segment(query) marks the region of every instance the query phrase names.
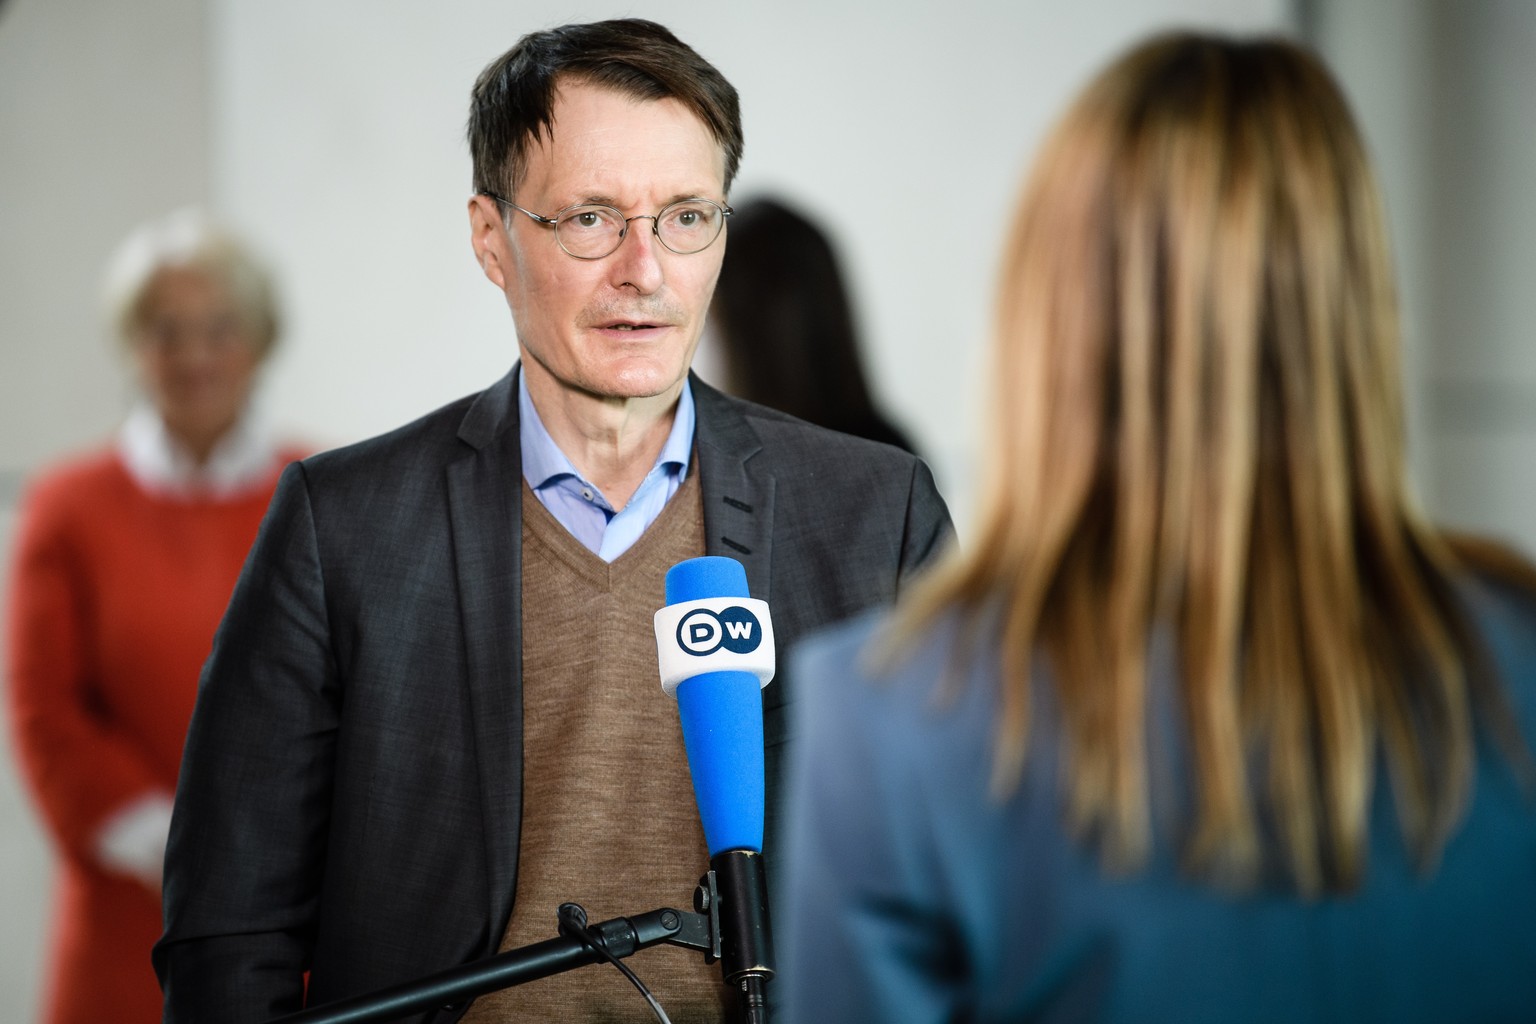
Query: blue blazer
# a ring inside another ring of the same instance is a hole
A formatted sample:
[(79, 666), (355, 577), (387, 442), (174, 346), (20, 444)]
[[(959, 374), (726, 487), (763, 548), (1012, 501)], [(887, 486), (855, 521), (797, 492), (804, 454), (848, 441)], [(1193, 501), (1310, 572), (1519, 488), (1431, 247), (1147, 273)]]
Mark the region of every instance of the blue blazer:
[[(205, 666), (184, 755), (167, 857), (164, 934), (153, 955), (166, 995), (166, 1022), (256, 1022), (300, 1008), (307, 980), (310, 1005), (383, 988), (494, 953), (510, 917), (517, 873), (522, 790), (521, 615), (521, 469), (515, 370), (499, 383), (386, 435), (296, 463), (283, 477)], [(770, 601), (780, 642), (892, 599), (950, 533), (948, 514), (925, 465), (905, 452), (824, 430), (721, 394), (693, 378), (707, 552), (743, 561), (753, 596)], [(774, 797), (794, 682), (784, 677), (764, 692), (769, 798)], [(423, 1018), (451, 1022), (465, 1010), (456, 1006)]]
[[(995, 660), (979, 659), (955, 704), (941, 706), (933, 699), (952, 647), (949, 627), (937, 628), (910, 662), (872, 683), (859, 658), (878, 623), (860, 620), (809, 642), (792, 655), (799, 734), (788, 785), (787, 850), (777, 869), (781, 976), (789, 1024), (1016, 1022), (1168, 1022), (1174, 1024), (1285, 1022), (1528, 1022), (1536, 1020), (1536, 808), (1507, 763), (1484, 747), (1466, 819), (1428, 878), (1416, 873), (1404, 849), (1385, 777), (1376, 786), (1366, 881), (1356, 894), (1304, 902), (1277, 886), (1228, 896), (1183, 877), (1166, 840), (1142, 872), (1107, 878), (1095, 853), (1072, 840), (1063, 826), (1059, 731), (1048, 682), (1038, 686), (1030, 759), (1020, 789), (1002, 804), (987, 797), (997, 702)], [(1467, 587), (1473, 621), (1492, 650), (1526, 741), (1536, 739), (1536, 600), (1476, 583)], [(1154, 685), (1150, 748), (1165, 757), (1162, 781), (1189, 778), (1167, 658)]]

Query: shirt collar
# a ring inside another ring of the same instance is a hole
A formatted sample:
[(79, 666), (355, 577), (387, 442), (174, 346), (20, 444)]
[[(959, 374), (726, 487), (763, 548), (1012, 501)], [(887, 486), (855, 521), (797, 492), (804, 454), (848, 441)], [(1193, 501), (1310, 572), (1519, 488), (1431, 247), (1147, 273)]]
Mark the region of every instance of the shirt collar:
[[(523, 372), (518, 373), (518, 396), (520, 415), (520, 442), (523, 475), (533, 490), (537, 491), (567, 477), (573, 477), (585, 486), (591, 486), (549, 434), (532, 402)], [(679, 398), (670, 433), (652, 468), (676, 468), (678, 480), (686, 477), (693, 446), (696, 416), (690, 381), (685, 380)]]
[(189, 451), (170, 433), (156, 409), (142, 401), (133, 408), (118, 435), (117, 451), (131, 477), (146, 491), (167, 497), (224, 499), (244, 495), (266, 484), (278, 454), (274, 437), (250, 405), (214, 447), (205, 464), (199, 466)]

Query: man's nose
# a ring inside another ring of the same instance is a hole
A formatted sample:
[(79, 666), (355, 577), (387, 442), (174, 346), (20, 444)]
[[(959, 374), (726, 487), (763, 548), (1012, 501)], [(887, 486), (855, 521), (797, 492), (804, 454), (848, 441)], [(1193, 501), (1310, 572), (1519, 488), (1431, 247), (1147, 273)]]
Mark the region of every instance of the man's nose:
[(627, 230), (611, 260), (614, 287), (630, 286), (641, 294), (651, 294), (662, 286), (664, 274), (660, 261), (661, 242), (655, 231), (655, 215), (640, 215), (627, 219)]

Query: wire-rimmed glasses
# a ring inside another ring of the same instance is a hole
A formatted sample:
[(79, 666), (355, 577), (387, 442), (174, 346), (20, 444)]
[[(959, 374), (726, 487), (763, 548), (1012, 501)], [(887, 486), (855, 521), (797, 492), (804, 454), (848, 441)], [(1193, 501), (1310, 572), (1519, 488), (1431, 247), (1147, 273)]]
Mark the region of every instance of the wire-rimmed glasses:
[(697, 196), (669, 203), (656, 214), (625, 217), (621, 211), (605, 204), (578, 204), (560, 210), (552, 217), (540, 216), (492, 192), (484, 192), (488, 197), (529, 217), (538, 223), (552, 227), (558, 244), (570, 256), (584, 260), (599, 260), (617, 250), (626, 235), (631, 220), (652, 219), (654, 236), (669, 250), (682, 255), (697, 253), (710, 246), (721, 234), (725, 221), (733, 212), (730, 207)]

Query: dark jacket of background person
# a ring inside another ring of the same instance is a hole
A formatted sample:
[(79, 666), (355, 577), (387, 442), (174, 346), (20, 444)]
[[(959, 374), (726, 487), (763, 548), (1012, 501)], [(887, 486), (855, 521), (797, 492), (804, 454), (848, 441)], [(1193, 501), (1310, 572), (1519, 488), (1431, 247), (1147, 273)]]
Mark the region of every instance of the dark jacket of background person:
[(788, 1020), (831, 1021), (1528, 1021), (1536, 1002), (1536, 829), (1529, 738), (1536, 735), (1536, 572), (1496, 545), (1448, 536), (1419, 520), (1406, 485), (1390, 266), (1371, 169), (1340, 92), (1316, 59), (1288, 43), (1168, 36), (1136, 47), (1091, 83), (1044, 146), (1022, 201), (1005, 260), (995, 353), (991, 461), (976, 543), (938, 568), (894, 613), (806, 644), (791, 662), (800, 688), (779, 931)]
[(275, 332), (275, 306), (264, 274), (240, 246), (189, 210), (143, 228), (125, 243), (114, 264), (112, 292), (122, 339), (135, 361), (145, 398), (111, 447), (52, 466), (30, 482), (20, 508), (7, 623), (7, 698), (21, 769), (59, 858), (40, 1016), (47, 1024), (148, 1024), (161, 1018), (161, 999), (148, 954), (160, 931), (160, 879), (171, 801), (202, 662), (284, 464), (304, 452), (274, 445), (250, 420), (248, 394)]
[(725, 379), (715, 382), (727, 392), (831, 429), (914, 450), (907, 436), (877, 409), (864, 372), (850, 298), (837, 257), (826, 234), (806, 217), (774, 199), (744, 201), (731, 216), (729, 248), (719, 276), (711, 309), (711, 353), (717, 355)]

